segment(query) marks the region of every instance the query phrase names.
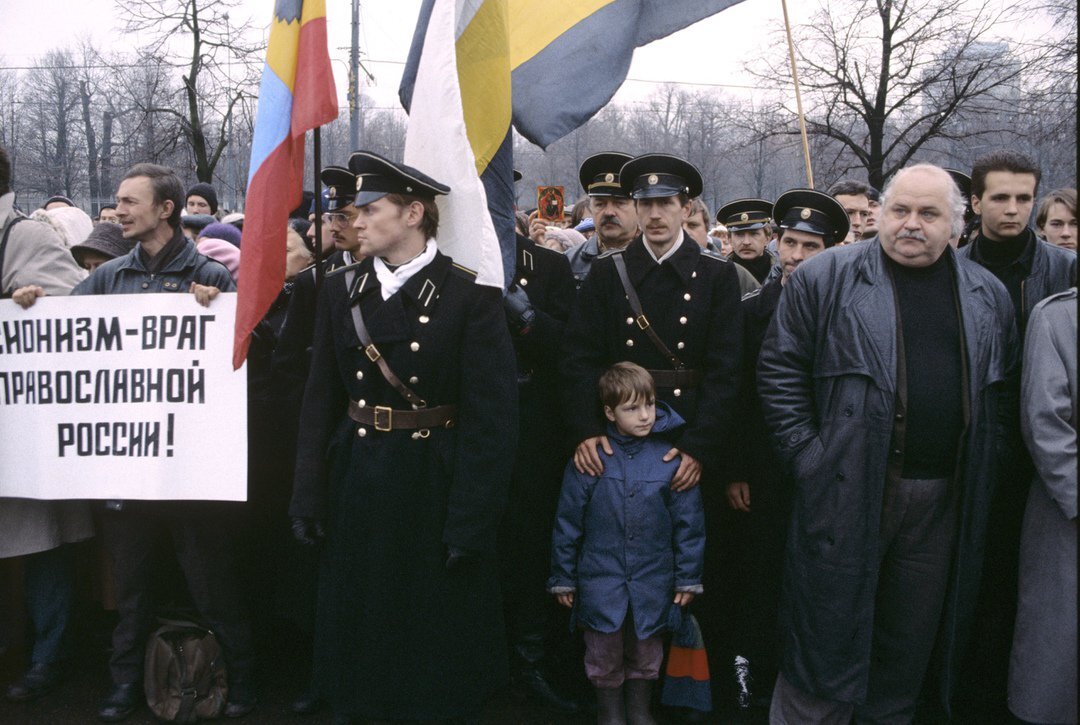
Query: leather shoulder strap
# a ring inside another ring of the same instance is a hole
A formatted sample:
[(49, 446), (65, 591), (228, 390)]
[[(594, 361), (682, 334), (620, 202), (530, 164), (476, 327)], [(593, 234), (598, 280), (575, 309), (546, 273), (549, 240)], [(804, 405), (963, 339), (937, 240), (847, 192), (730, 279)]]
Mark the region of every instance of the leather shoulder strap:
[(652, 327), (644, 313), (639, 299), (633, 286), (630, 281), (622, 254), (617, 254), (612, 256), (613, 261), (632, 310), (635, 316), (635, 322), (641, 330), (645, 332), (658, 351), (669, 361), (676, 370), (682, 370), (685, 366), (681, 360), (667, 347)]
[(385, 380), (406, 400), (411, 404), (420, 408), (426, 407), (426, 402), (402, 382), (392, 370), (373, 342), (366, 326), (355, 289), (364, 276), (357, 276), (349, 286), (349, 305), (355, 329), (360, 340), (365, 355), (376, 364)]

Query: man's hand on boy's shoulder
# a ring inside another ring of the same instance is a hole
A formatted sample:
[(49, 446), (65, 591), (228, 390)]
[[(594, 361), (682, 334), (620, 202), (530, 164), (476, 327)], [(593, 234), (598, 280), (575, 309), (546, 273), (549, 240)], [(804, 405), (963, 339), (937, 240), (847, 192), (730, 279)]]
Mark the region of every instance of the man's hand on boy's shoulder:
[(669, 462), (677, 457), (681, 457), (680, 465), (673, 478), (671, 486), (672, 490), (679, 492), (691, 489), (698, 484), (701, 474), (701, 465), (699, 461), (684, 451), (672, 447), (663, 458), (663, 462)]
[(579, 443), (574, 453), (573, 460), (575, 467), (579, 473), (595, 476), (601, 476), (604, 471), (604, 466), (599, 454), (598, 447), (602, 447), (605, 453), (609, 456), (613, 455), (613, 450), (607, 436), (595, 436), (586, 439)]
[(574, 591), (560, 593), (555, 595), (558, 603), (563, 606), (568, 608), (572, 608), (574, 599)]

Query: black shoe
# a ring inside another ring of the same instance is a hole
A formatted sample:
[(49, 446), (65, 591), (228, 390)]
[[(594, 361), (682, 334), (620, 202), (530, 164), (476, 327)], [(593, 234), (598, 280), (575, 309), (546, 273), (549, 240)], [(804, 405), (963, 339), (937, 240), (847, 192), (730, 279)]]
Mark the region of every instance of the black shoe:
[(101, 721), (110, 722), (118, 722), (128, 717), (139, 704), (143, 694), (138, 683), (125, 683), (115, 685), (102, 702), (98, 712), (98, 717)]
[(60, 680), (60, 674), (57, 666), (44, 663), (36, 663), (31, 666), (21, 678), (10, 685), (6, 692), (6, 698), (11, 701), (19, 702), (32, 700), (42, 696), (54, 688)]
[(309, 715), (318, 711), (322, 706), (322, 702), (319, 697), (309, 690), (302, 693), (293, 700), (290, 706), (291, 711), (295, 714), (300, 715)]
[(223, 713), (226, 718), (240, 718), (249, 714), (255, 707), (257, 699), (254, 689), (250, 684), (244, 681), (229, 682), (228, 696)]
[(575, 700), (561, 694), (555, 688), (548, 680), (539, 668), (532, 667), (518, 671), (515, 679), (521, 687), (525, 690), (527, 695), (548, 708), (564, 714), (574, 714), (581, 711), (581, 704)]

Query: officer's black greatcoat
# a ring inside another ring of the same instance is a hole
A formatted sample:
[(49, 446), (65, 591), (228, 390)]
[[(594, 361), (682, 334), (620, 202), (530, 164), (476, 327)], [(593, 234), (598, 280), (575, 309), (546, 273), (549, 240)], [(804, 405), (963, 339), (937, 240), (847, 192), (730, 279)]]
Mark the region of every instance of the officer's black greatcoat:
[[(498, 289), (476, 285), (472, 274), (453, 265), (440, 253), (385, 302), (370, 258), (353, 272), (329, 278), (320, 294), (312, 363), (303, 406), (291, 516), (322, 518), (327, 527), (319, 585), (314, 683), (336, 711), (371, 719), (445, 719), (475, 715), (486, 696), (505, 679), (506, 653), (494, 554), (495, 531), (501, 515), (516, 448), (517, 402), (514, 356)], [(347, 280), (358, 280), (358, 300), (373, 341), (397, 376), (431, 406), (457, 405), (454, 427), (433, 429), (425, 439), (406, 429), (380, 433), (347, 417), (347, 401), (407, 410), (410, 406), (386, 381), (361, 349), (349, 309)], [(446, 569), (447, 546), (475, 555), (451, 572)]]
[[(299, 273), (295, 279), (286, 314), (279, 333), (277, 345), (274, 349), (271, 366), (273, 384), (287, 396), (289, 409), (285, 411), (285, 417), (294, 421), (298, 413), (309, 370), (317, 304), (315, 285), (315, 269), (313, 265)], [(343, 252), (335, 251), (324, 262), (324, 270), (327, 274), (338, 267), (353, 262), (352, 257)]]
[(503, 563), (503, 593), (507, 600), (512, 642), (528, 660), (538, 659), (543, 652), (521, 652), (528, 645), (538, 649), (545, 622), (544, 612), (552, 604), (544, 587), (550, 566), (551, 536), (564, 466), (571, 453), (560, 421), (558, 364), (564, 327), (575, 292), (575, 283), (568, 260), (564, 255), (536, 244), (518, 234), (516, 268), (513, 282), (527, 293), (536, 317), (527, 333), (513, 336), (517, 362), (518, 387), (520, 399), (519, 445), (500, 542), (500, 557)]
[(730, 636), (725, 640), (724, 664), (729, 665), (734, 654), (749, 658), (755, 682), (754, 691), (760, 696), (767, 696), (777, 673), (779, 646), (777, 622), (787, 521), (790, 515), (791, 482), (783, 479), (781, 463), (764, 422), (757, 386), (757, 362), (765, 335), (776, 309), (783, 288), (780, 277), (776, 277), (744, 297), (742, 303), (744, 329), (743, 368), (736, 427), (733, 438), (730, 480), (748, 482), (750, 493), (750, 513), (735, 511), (725, 504), (719, 546), (722, 557), (723, 606)]
[(688, 422), (675, 445), (701, 462), (706, 480), (715, 480), (723, 461), (722, 445), (731, 430), (737, 394), (742, 342), (739, 283), (732, 263), (705, 253), (685, 234), (681, 245), (671, 257), (658, 265), (638, 235), (625, 249), (598, 256), (579, 292), (564, 337), (562, 369), (568, 425), (574, 443), (606, 433), (597, 392), (598, 379), (606, 368), (619, 361), (631, 361), (648, 369), (673, 370), (672, 366), (637, 324), (611, 257), (621, 253), (645, 314), (657, 334), (688, 368), (699, 370), (705, 377), (698, 387), (658, 388), (657, 395)]

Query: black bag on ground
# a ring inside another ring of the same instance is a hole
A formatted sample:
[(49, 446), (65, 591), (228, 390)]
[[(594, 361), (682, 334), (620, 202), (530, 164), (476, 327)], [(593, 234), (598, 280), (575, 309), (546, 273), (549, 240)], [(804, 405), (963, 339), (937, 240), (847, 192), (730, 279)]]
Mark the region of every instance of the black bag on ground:
[(189, 621), (159, 620), (163, 625), (152, 634), (147, 643), (144, 672), (144, 689), (149, 709), (161, 720), (180, 723), (193, 723), (201, 719), (211, 719), (219, 717), (223, 711), (227, 695), (227, 683), (226, 670), (220, 646), (215, 636), (209, 629)]

